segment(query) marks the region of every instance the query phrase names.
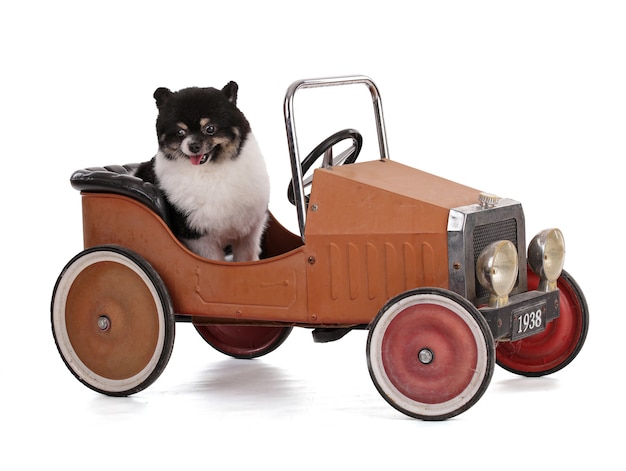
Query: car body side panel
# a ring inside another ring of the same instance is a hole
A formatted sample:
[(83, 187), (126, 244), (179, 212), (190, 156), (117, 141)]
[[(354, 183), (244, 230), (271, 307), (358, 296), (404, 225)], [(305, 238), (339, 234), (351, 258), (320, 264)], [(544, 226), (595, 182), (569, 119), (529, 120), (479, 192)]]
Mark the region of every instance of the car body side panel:
[(143, 205), (128, 197), (111, 194), (96, 194), (84, 193), (83, 198), (83, 227), (85, 248), (99, 245), (114, 244), (133, 250), (146, 259), (158, 272), (167, 286), (177, 314), (212, 318), (218, 320), (230, 319), (238, 322), (246, 320), (276, 322), (305, 323), (309, 321), (306, 306), (306, 255), (302, 246), (294, 248), (291, 240), (289, 250), (284, 254), (254, 262), (244, 263), (223, 262), (204, 259), (192, 253), (179, 242), (162, 219)]
[(449, 283), (447, 225), (450, 208), (475, 203), (480, 192), (391, 161), (372, 161), (316, 171), (309, 201), (305, 235), (306, 247), (315, 262), (309, 264), (307, 282), (310, 316), (320, 323), (368, 324), (390, 298), (406, 290), (423, 286), (447, 288)]
[(307, 239), (307, 246), (314, 262), (310, 264), (308, 274), (309, 311), (315, 320), (323, 324), (368, 324), (388, 300), (399, 293), (419, 286), (448, 287), (448, 272), (438, 261), (447, 256), (447, 241), (445, 235), (432, 235), (399, 234), (394, 236), (370, 235), (335, 236), (331, 238), (313, 236)]

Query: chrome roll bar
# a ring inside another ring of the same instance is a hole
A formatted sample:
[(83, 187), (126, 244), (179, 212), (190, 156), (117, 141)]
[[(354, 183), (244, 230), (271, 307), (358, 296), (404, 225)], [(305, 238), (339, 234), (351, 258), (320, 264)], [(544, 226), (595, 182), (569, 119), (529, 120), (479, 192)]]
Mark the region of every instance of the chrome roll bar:
[(297, 139), (294, 112), (294, 97), (296, 92), (301, 89), (358, 84), (363, 84), (367, 86), (372, 98), (379, 145), (380, 159), (389, 159), (389, 155), (380, 94), (377, 87), (371, 79), (365, 76), (345, 76), (336, 77), (298, 80), (292, 83), (286, 93), (284, 104), (284, 113), (288, 145), (292, 171), (294, 198), (298, 215), (299, 230), (304, 241), (306, 217), (306, 205), (300, 156)]

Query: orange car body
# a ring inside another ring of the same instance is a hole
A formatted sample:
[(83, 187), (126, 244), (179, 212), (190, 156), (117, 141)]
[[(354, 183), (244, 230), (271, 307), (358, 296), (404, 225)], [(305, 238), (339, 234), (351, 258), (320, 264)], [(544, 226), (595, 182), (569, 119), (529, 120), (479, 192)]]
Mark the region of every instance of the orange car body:
[(263, 242), (263, 258), (257, 262), (239, 263), (208, 260), (193, 254), (176, 239), (163, 219), (141, 203), (128, 197), (109, 193), (82, 193), (85, 248), (109, 244), (119, 245), (135, 251), (155, 268), (167, 287), (177, 314), (191, 316), (194, 323), (248, 323), (326, 326), (350, 326), (368, 324), (388, 300), (398, 293), (420, 286), (448, 287), (447, 222), (450, 209), (478, 202), (478, 191), (389, 160), (377, 160), (316, 171), (309, 204), (304, 240), (286, 229), (272, 217)]

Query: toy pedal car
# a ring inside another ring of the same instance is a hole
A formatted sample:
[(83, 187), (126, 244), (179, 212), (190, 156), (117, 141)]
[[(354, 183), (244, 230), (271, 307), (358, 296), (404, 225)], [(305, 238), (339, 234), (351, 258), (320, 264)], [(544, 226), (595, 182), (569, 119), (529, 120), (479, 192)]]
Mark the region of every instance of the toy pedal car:
[[(271, 215), (259, 261), (240, 263), (204, 259), (190, 252), (173, 236), (159, 190), (131, 175), (132, 165), (79, 170), (72, 175), (70, 184), (81, 191), (85, 248), (65, 266), (54, 287), (51, 308), (52, 331), (60, 355), (71, 372), (87, 387), (111, 396), (127, 396), (150, 386), (164, 370), (172, 352), (176, 322), (191, 322), (206, 341), (222, 353), (238, 358), (256, 358), (277, 349), (295, 327), (312, 329), (315, 342), (335, 341), (353, 329), (368, 329), (366, 357), (371, 378), (383, 398), (404, 414), (426, 420), (443, 420), (460, 414), (479, 401), (489, 384), (496, 364), (524, 376), (540, 376), (556, 372), (571, 362), (583, 346), (588, 328), (588, 308), (582, 292), (572, 277), (563, 270), (564, 238), (558, 229), (543, 230), (526, 246), (524, 214), (520, 202), (496, 197), (392, 161), (388, 156), (380, 95), (374, 83), (365, 76), (296, 81), (289, 88), (283, 105), (293, 178), (287, 194), (296, 207), (301, 235), (292, 234)], [(301, 162), (296, 136), (293, 109), (294, 96), (299, 89), (353, 84), (367, 86), (372, 96), (380, 154), (375, 160), (355, 163), (363, 139), (352, 129), (340, 131), (323, 142)], [(333, 158), (332, 149), (342, 140), (352, 141), (348, 149)], [(305, 173), (320, 156), (324, 162), (305, 180)]]

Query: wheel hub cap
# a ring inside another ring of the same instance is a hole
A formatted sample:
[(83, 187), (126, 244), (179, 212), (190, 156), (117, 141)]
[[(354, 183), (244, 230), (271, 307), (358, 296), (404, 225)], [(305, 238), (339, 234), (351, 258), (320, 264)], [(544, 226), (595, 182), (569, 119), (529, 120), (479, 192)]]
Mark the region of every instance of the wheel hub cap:
[(98, 318), (97, 324), (100, 330), (103, 331), (108, 331), (110, 328), (111, 324), (110, 319), (105, 315), (103, 315)]
[(418, 358), (421, 363), (426, 365), (431, 363), (434, 359), (434, 353), (428, 348), (424, 348), (420, 350), (418, 354)]

